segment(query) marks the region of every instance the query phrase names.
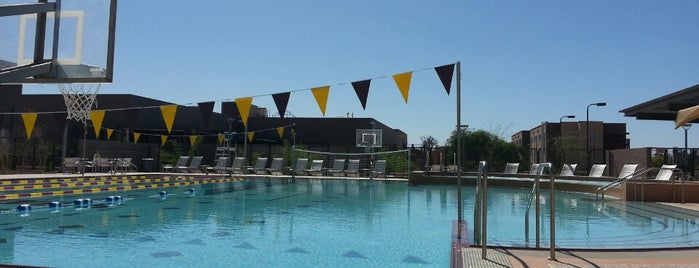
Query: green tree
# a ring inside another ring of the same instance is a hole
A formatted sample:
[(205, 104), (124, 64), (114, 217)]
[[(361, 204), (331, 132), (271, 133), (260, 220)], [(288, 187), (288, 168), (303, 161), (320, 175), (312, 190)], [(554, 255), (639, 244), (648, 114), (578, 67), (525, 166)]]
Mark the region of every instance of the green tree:
[[(489, 166), (494, 170), (504, 167), (507, 162), (521, 162), (526, 154), (525, 150), (521, 147), (503, 140), (495, 134), (482, 130), (464, 131), (461, 133), (462, 153), (461, 165), (468, 170), (473, 170), (477, 169), (479, 161), (487, 161)], [(456, 131), (453, 131), (448, 142), (449, 146), (448, 151), (450, 156), (456, 153), (458, 139)]]

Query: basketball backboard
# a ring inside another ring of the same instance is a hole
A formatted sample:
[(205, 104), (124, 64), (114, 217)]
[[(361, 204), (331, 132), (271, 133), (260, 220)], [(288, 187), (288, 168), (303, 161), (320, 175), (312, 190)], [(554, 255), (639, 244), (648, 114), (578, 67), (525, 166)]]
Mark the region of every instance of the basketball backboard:
[(0, 0), (0, 84), (21, 83), (103, 83), (112, 81), (117, 0)]
[(382, 147), (382, 129), (356, 129), (356, 147), (369, 148), (378, 148)]

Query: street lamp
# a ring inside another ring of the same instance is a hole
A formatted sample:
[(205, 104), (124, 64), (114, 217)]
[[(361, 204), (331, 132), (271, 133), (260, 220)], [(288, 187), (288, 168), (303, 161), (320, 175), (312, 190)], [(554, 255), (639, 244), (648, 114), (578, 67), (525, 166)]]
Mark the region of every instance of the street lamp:
[(564, 115), (566, 116), (561, 116), (559, 120), (559, 134), (561, 150), (562, 158), (562, 164), (565, 164), (565, 151), (563, 142), (562, 127), (563, 129), (562, 121), (564, 118), (568, 118), (571, 119), (575, 118), (575, 115)]
[(596, 106), (600, 107), (602, 106), (606, 106), (606, 102), (600, 102), (596, 103), (593, 103), (588, 105), (586, 111), (586, 144), (587, 164), (587, 170), (589, 171), (592, 161), (592, 156), (590, 150), (590, 142), (589, 135), (590, 137), (589, 126), (589, 108), (592, 106)]
[(687, 133), (689, 129), (690, 129), (692, 125), (690, 124), (684, 124), (681, 126), (684, 131), (684, 143), (685, 153), (688, 153), (688, 146)]

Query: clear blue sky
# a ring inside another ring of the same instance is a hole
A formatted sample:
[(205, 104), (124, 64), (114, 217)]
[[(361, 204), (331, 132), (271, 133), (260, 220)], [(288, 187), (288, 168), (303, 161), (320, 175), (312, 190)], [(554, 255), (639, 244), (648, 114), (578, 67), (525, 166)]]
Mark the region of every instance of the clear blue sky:
[[(102, 87), (101, 93), (130, 93), (182, 104), (194, 105), (198, 102), (232, 100), (236, 98), (271, 94), (373, 78), (366, 110), (362, 108), (350, 84), (331, 87), (326, 117), (335, 117), (353, 113), (354, 117), (371, 117), (406, 132), (410, 143), (419, 143), (421, 136), (432, 135), (443, 145), (456, 123), (454, 86), (448, 97), (431, 67), (462, 61), (462, 122), (474, 128), (495, 132), (508, 140), (513, 133), (530, 129), (545, 121), (557, 122), (562, 115), (575, 114), (578, 120), (585, 120), (586, 105), (604, 100), (609, 106), (591, 108), (590, 120), (626, 123), (633, 147), (654, 146), (683, 147), (683, 130), (675, 130), (672, 122), (642, 121), (623, 117), (620, 110), (699, 83), (699, 1), (688, 0), (664, 1), (372, 1), (188, 1), (119, 1), (114, 83)], [(288, 110), (298, 117), (321, 117), (311, 91), (292, 93)], [(391, 77), (394, 73), (431, 68), (413, 74), (409, 102), (405, 104)], [(276, 111), (271, 96), (254, 98), (253, 104)], [(699, 146), (698, 126), (690, 130), (690, 146)]]

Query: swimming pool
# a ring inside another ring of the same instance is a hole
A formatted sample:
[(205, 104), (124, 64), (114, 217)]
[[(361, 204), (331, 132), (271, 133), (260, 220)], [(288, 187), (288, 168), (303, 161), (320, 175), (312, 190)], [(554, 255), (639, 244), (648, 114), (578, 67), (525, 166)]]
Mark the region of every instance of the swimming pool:
[[(171, 267), (310, 267), (397, 267), (424, 266), (445, 267), (449, 265), (452, 223), (456, 216), (455, 187), (451, 185), (427, 185), (411, 186), (404, 182), (356, 180), (252, 179), (232, 183), (196, 186), (193, 194), (189, 194), (191, 187), (177, 187), (80, 196), (6, 201), (0, 203), (0, 263), (68, 267), (139, 267), (148, 266)], [(559, 192), (557, 196), (557, 246), (561, 248), (630, 248), (699, 246), (699, 235), (695, 212), (665, 207), (661, 205), (610, 201), (598, 202), (586, 194)], [(532, 224), (529, 243), (524, 238), (524, 210), (529, 197), (529, 189), (489, 188), (488, 245), (517, 246), (533, 246), (533, 209), (530, 217)], [(71, 204), (75, 198), (90, 198), (95, 202), (88, 210), (69, 206), (56, 211), (41, 205), (54, 200)], [(473, 214), (473, 188), (464, 187), (464, 214), (470, 228)], [(542, 247), (548, 244), (548, 208), (542, 204)], [(110, 206), (102, 201), (108, 195), (121, 195), (124, 200), (122, 205)], [(11, 211), (19, 204), (32, 201), (34, 210), (27, 213)], [(161, 198), (158, 191), (167, 191), (167, 198)], [(212, 191), (212, 186), (226, 191)]]

